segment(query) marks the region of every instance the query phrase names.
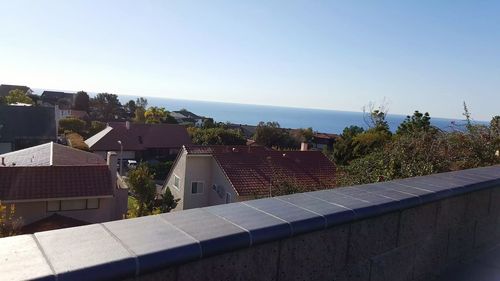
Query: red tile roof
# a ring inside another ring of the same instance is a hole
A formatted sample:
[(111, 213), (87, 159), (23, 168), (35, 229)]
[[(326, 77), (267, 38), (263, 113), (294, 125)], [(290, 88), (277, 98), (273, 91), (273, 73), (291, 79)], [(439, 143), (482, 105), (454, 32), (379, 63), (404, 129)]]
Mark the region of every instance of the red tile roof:
[(31, 200), (55, 198), (88, 197), (100, 197), (113, 195), (110, 171), (106, 165), (95, 166), (52, 166), (10, 167), (0, 167), (0, 201)]
[(170, 124), (140, 124), (130, 123), (130, 129), (126, 128), (125, 122), (113, 122), (108, 124), (113, 129), (104, 129), (108, 132), (102, 134), (99, 133), (85, 141), (92, 151), (102, 151), (119, 150), (121, 146), (117, 143), (118, 139), (122, 142), (124, 150), (133, 151), (138, 151), (153, 148), (181, 148), (182, 146), (191, 144), (191, 139), (185, 127), (180, 125)]
[(319, 189), (332, 188), (336, 186), (335, 167), (333, 163), (321, 152), (315, 151), (278, 151), (265, 148), (261, 146), (188, 146), (184, 149), (190, 154), (207, 154), (212, 155), (224, 172), (240, 196), (253, 195), (268, 195), (270, 182), (288, 182), (300, 187), (305, 190), (314, 190)]
[(36, 232), (46, 231), (65, 228), (87, 225), (90, 223), (57, 214), (54, 214), (50, 216), (37, 221), (22, 227), (20, 232), (23, 234), (32, 234)]

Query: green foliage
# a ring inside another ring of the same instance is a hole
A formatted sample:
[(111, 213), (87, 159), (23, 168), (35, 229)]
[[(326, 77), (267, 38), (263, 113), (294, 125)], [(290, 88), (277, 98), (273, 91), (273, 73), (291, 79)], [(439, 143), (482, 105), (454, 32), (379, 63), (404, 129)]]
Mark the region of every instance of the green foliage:
[(151, 124), (155, 124), (162, 123), (163, 121), (167, 116), (167, 112), (165, 108), (159, 107), (150, 107), (145, 111), (144, 115), (145, 119), (145, 123)]
[(6, 98), (2, 96), (0, 96), (0, 105), (8, 104), (7, 103)]
[(165, 180), (173, 165), (173, 161), (165, 161), (167, 162), (162, 162), (151, 164), (147, 164), (150, 171), (153, 175), (154, 179), (159, 180)]
[(78, 118), (74, 117), (65, 117), (67, 118), (60, 119), (59, 122), (59, 133), (63, 133), (67, 131), (74, 132), (79, 134), (82, 135), (86, 133), (85, 131), (86, 127), (86, 122)]
[(144, 123), (146, 122), (145, 113), (145, 109), (141, 107), (139, 107), (135, 109), (135, 116), (133, 120), (136, 123)]
[(137, 97), (135, 104), (137, 108), (139, 108), (146, 109), (148, 104), (148, 102), (146, 98), (140, 97), (138, 99)]
[(5, 102), (8, 104), (22, 103), (29, 104), (33, 104), (33, 100), (29, 97), (27, 95), (25, 92), (19, 89), (16, 89), (9, 91), (9, 93), (10, 94), (5, 97)]
[(74, 148), (86, 151), (89, 151), (89, 147), (87, 145), (84, 141), (83, 137), (79, 134), (74, 132), (67, 132), (66, 134), (66, 138), (68, 142), (68, 145)]
[(75, 98), (74, 105), (74, 109), (78, 110), (82, 110), (87, 112), (89, 111), (90, 103), (90, 99), (88, 94), (84, 91), (80, 91), (76, 93)]
[(18, 234), (21, 223), (21, 219), (19, 218), (15, 218), (14, 213), (15, 215), (15, 205), (11, 205), (7, 206), (0, 203), (0, 238), (5, 237), (12, 236)]
[(428, 112), (424, 114), (420, 113), (417, 109), (411, 117), (407, 116), (405, 120), (400, 124), (396, 132), (398, 134), (412, 134), (424, 132), (430, 132), (435, 133), (438, 129), (431, 125), (431, 118)]
[[(377, 131), (371, 129), (364, 133), (359, 133), (352, 138), (353, 160), (339, 163), (338, 169), (339, 183), (343, 185), (353, 185), (425, 175), (442, 172), (500, 164), (500, 157), (494, 155), (498, 149), (498, 126), (500, 118), (493, 117), (490, 126), (476, 125), (471, 122), (471, 117), (466, 106), (464, 106), (464, 115), (469, 120), (465, 130), (458, 130), (450, 132), (442, 132), (432, 127), (426, 115), (416, 112), (413, 119), (409, 117), (400, 125), (398, 134), (381, 142), (376, 141), (370, 134)], [(362, 143), (366, 146), (361, 153), (357, 151)], [(348, 136), (342, 136), (344, 145)], [(374, 146), (366, 145), (367, 143), (378, 144)], [(334, 155), (339, 152), (334, 150)], [(369, 140), (359, 141), (365, 138)], [(341, 149), (346, 149), (343, 145)]]
[(335, 142), (333, 149), (333, 153), (332, 155), (335, 162), (340, 165), (346, 165), (349, 161), (354, 160), (355, 156), (354, 152), (356, 144), (354, 141), (355, 137), (364, 132), (363, 128), (356, 126), (351, 126), (345, 128), (339, 139)]
[(106, 123), (98, 121), (91, 121), (90, 129), (89, 127), (88, 131), (88, 135), (91, 136), (92, 136), (105, 129), (106, 127)]
[(271, 195), (273, 196), (277, 196), (288, 195), (296, 193), (309, 191), (311, 190), (306, 190), (300, 186), (299, 186), (288, 181), (281, 181), (277, 182), (273, 182), (271, 189)]
[(187, 129), (191, 136), (193, 144), (208, 145), (246, 145), (246, 140), (242, 134), (238, 131), (230, 129), (225, 129), (220, 127), (204, 129), (200, 128), (191, 127)]
[(93, 108), (91, 114), (93, 118), (98, 120), (105, 121), (111, 121), (121, 117), (124, 111), (120, 102), (117, 95), (113, 94), (105, 93), (100, 93), (90, 100), (90, 103)]
[(179, 198), (175, 199), (169, 187), (168, 186), (165, 190), (164, 194), (162, 194), (162, 198), (160, 200), (159, 206), (158, 208), (160, 213), (167, 213), (176, 208), (177, 205), (180, 200)]
[(150, 172), (147, 165), (144, 163), (140, 163), (136, 169), (129, 171), (128, 176), (126, 180), (132, 194), (137, 201), (137, 208), (136, 213), (137, 217), (149, 215), (153, 212), (154, 204), (156, 193), (155, 185), (153, 180), (153, 176)]
[(280, 127), (279, 123), (275, 122), (269, 122), (265, 123), (261, 121), (257, 126), (254, 138), (257, 144), (262, 145), (267, 147), (290, 148), (295, 148), (299, 146), (296, 140), (285, 130)]

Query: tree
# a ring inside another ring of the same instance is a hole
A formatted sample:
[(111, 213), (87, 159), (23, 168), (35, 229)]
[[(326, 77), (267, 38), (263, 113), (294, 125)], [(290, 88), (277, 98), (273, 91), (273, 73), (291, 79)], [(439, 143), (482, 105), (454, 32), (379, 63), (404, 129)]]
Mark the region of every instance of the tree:
[(240, 132), (235, 130), (230, 129), (218, 128), (211, 128), (205, 129), (192, 127), (187, 129), (190, 134), (192, 139), (193, 144), (208, 145), (246, 145), (246, 140)]
[(269, 147), (291, 148), (298, 147), (299, 144), (289, 134), (289, 133), (280, 127), (279, 123), (275, 122), (271, 122), (263, 123), (265, 122), (260, 122), (257, 127), (255, 132), (254, 139), (257, 144)]
[(437, 132), (437, 128), (431, 125), (431, 118), (428, 112), (424, 114), (420, 113), (417, 109), (411, 117), (407, 116), (405, 120), (400, 124), (395, 134), (413, 134), (423, 132), (429, 132), (433, 133)]
[(80, 134), (80, 135), (85, 134), (86, 124), (86, 122), (78, 118), (74, 117), (65, 117), (67, 118), (60, 119), (59, 122), (59, 132), (62, 133), (67, 132), (65, 131), (74, 132)]
[(121, 116), (123, 110), (120, 102), (117, 95), (113, 94), (105, 93), (100, 93), (93, 97), (90, 102), (93, 108), (92, 114), (94, 118), (100, 120), (105, 121), (109, 121), (114, 120)]
[(388, 110), (387, 106), (387, 102), (385, 100), (376, 108), (375, 104), (371, 102), (366, 106), (363, 107), (364, 119), (369, 128), (379, 131), (385, 131), (390, 133), (390, 129), (386, 118)]
[(88, 94), (84, 91), (80, 91), (76, 93), (75, 98), (74, 105), (74, 109), (88, 112), (89, 111), (90, 99)]
[(151, 214), (153, 211), (154, 205), (154, 201), (156, 194), (155, 184), (153, 180), (153, 176), (145, 163), (140, 163), (138, 167), (128, 172), (127, 182), (131, 191), (133, 195), (137, 200), (137, 216), (143, 216)]
[(497, 138), (500, 137), (500, 116), (494, 116), (490, 122), (490, 131), (493, 136), (493, 137)]
[(105, 129), (107, 124), (99, 121), (91, 121), (91, 123), (90, 127), (88, 131), (89, 131), (89, 135), (92, 136)]
[(332, 156), (336, 164), (341, 165), (346, 165), (350, 161), (355, 158), (354, 153), (355, 144), (353, 139), (358, 135), (364, 132), (364, 129), (358, 126), (351, 126), (344, 128), (343, 132), (340, 137), (335, 143), (333, 147), (333, 152)]
[(137, 108), (141, 108), (146, 109), (148, 104), (148, 102), (146, 98), (140, 97), (138, 99), (137, 97), (135, 104)]
[(165, 108), (159, 107), (149, 107), (145, 112), (144, 114), (145, 118), (145, 123), (151, 124), (155, 124), (162, 123), (162, 122), (167, 116), (167, 112)]
[(161, 213), (167, 213), (176, 208), (177, 205), (180, 200), (179, 198), (175, 199), (169, 187), (167, 187), (160, 201), (159, 208), (158, 208)]
[(133, 120), (136, 123), (145, 123), (146, 121), (145, 114), (145, 110), (141, 107), (137, 107), (135, 111), (135, 116)]
[(125, 109), (127, 113), (130, 117), (134, 117), (135, 113), (135, 112), (137, 109), (138, 108), (135, 101), (133, 100), (129, 100), (124, 106)]
[(11, 205), (7, 206), (0, 203), (0, 238), (5, 237), (12, 236), (17, 234), (20, 226), (21, 224), (21, 218), (15, 218), (14, 213), (15, 215), (15, 205)]
[(33, 104), (33, 100), (27, 96), (25, 92), (19, 89), (16, 89), (9, 91), (9, 96), (8, 94), (5, 98), (6, 103), (9, 104), (22, 103), (29, 104)]

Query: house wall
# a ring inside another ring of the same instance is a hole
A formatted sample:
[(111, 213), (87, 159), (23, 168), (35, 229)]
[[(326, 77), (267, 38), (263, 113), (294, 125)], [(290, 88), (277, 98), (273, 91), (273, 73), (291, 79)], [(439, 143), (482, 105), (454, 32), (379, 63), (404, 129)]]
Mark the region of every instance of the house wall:
[[(187, 209), (196, 208), (208, 205), (209, 191), (211, 189), (212, 177), (212, 157), (208, 156), (188, 155), (186, 158), (186, 166), (184, 184), (184, 203), (183, 210)], [(204, 183), (203, 193), (195, 194), (191, 193), (192, 182), (199, 181)]]
[[(181, 199), (178, 203), (176, 207), (173, 211), (183, 210), (184, 206), (184, 188), (185, 184), (184, 180), (184, 176), (186, 169), (186, 160), (187, 152), (183, 151), (182, 155), (181, 155), (176, 163), (170, 176), (166, 181), (163, 188), (169, 188), (175, 198), (179, 198)], [(180, 179), (179, 184), (179, 188), (174, 188), (174, 181), (175, 177), (173, 176), (178, 176)]]
[(57, 214), (69, 217), (91, 223), (97, 223), (120, 219), (123, 217), (117, 215), (115, 203), (114, 204), (115, 198), (101, 198), (99, 201), (99, 209), (93, 209), (81, 210), (63, 211), (51, 212), (47, 211), (47, 201), (29, 202), (24, 202), (14, 203), (15, 209), (14, 217), (22, 219), (22, 224), (24, 225), (32, 223), (57, 213)]
[[(230, 194), (231, 198), (230, 202), (235, 202), (239, 201), (238, 196), (232, 185), (229, 181), (221, 168), (213, 157), (211, 157), (212, 175), (212, 181), (209, 187), (208, 194), (208, 204), (204, 206), (218, 205), (226, 203), (225, 198), (226, 200), (226, 193)], [(213, 188), (213, 185), (217, 185), (219, 192)], [(203, 205), (198, 207), (204, 207)]]
[[(135, 159), (135, 151), (123, 151), (123, 159)], [(107, 159), (107, 151), (94, 151), (93, 153), (103, 158), (103, 159)], [(118, 160), (120, 157), (120, 151), (118, 151), (117, 154)]]
[[(226, 177), (222, 170), (212, 156), (187, 155), (184, 151), (178, 160), (170, 176), (166, 181), (164, 188), (169, 187), (175, 198), (181, 199), (174, 211), (196, 208), (227, 203), (225, 202), (227, 192), (231, 197), (231, 202), (238, 202), (240, 199), (231, 184)], [(199, 194), (192, 194), (192, 182), (199, 181), (204, 183), (203, 193)], [(179, 176), (180, 182), (179, 190), (174, 187), (175, 176)], [(219, 193), (212, 188), (214, 184), (218, 186)]]

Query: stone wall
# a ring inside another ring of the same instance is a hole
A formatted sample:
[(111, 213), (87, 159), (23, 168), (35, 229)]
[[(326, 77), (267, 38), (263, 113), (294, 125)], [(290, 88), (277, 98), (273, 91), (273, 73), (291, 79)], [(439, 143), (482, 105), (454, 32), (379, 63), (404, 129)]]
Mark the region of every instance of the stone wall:
[(10, 258), (0, 260), (0, 279), (46, 278), (50, 280), (127, 280), (371, 280), (433, 280), (446, 268), (491, 248), (500, 242), (500, 166), (496, 166), (388, 182), (262, 199), (146, 217), (0, 239), (0, 256)]

